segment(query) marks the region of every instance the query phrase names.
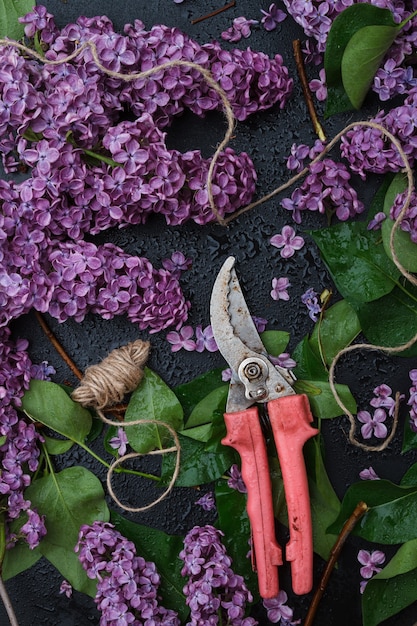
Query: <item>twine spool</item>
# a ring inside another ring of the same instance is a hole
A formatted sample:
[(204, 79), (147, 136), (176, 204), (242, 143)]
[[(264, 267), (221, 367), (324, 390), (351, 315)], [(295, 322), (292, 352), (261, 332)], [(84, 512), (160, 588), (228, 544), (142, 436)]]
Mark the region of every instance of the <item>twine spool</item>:
[(98, 364), (88, 367), (79, 385), (71, 394), (73, 400), (84, 406), (94, 408), (102, 421), (107, 424), (119, 427), (141, 426), (150, 424), (167, 429), (175, 444), (170, 447), (150, 451), (148, 455), (160, 455), (175, 452), (176, 456), (175, 468), (169, 484), (165, 491), (157, 498), (149, 504), (139, 507), (131, 507), (123, 504), (117, 496), (112, 485), (112, 478), (115, 471), (124, 461), (147, 455), (134, 452), (123, 455), (116, 459), (109, 467), (106, 480), (109, 493), (113, 500), (124, 510), (130, 512), (142, 512), (151, 508), (163, 500), (172, 490), (178, 476), (180, 467), (180, 442), (177, 434), (170, 424), (157, 420), (134, 420), (127, 422), (115, 421), (107, 418), (103, 410), (112, 406), (122, 401), (126, 394), (132, 392), (138, 385), (143, 377), (143, 370), (150, 351), (150, 343), (138, 340), (114, 350)]

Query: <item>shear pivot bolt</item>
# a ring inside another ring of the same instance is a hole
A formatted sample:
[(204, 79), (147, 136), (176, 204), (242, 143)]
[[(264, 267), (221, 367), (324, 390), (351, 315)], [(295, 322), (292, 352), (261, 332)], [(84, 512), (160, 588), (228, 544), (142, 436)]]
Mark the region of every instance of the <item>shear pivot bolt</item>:
[(250, 391), (249, 394), (251, 398), (255, 400), (259, 400), (265, 397), (268, 393), (266, 389), (262, 387), (260, 388), (259, 388), (254, 391)]

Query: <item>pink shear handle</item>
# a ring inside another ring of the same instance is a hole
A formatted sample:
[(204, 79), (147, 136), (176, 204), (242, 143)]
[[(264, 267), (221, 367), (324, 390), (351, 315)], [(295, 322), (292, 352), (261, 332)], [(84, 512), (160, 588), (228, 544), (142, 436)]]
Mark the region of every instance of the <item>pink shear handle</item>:
[(276, 541), (271, 482), (266, 447), (258, 416), (258, 409), (254, 407), (235, 413), (226, 413), (224, 416), (227, 429), (227, 436), (222, 440), (223, 444), (233, 447), (239, 452), (242, 463), (242, 476), (248, 491), (247, 510), (251, 526), (256, 567), (260, 594), (262, 598), (271, 598), (276, 597), (279, 591), (278, 574), (278, 565), (282, 565), (282, 550)]
[(268, 412), (274, 436), (281, 468), (288, 511), (290, 538), (286, 548), (286, 559), (291, 562), (292, 585), (295, 593), (301, 595), (310, 592), (313, 584), (313, 549), (311, 517), (308, 484), (303, 452), (303, 446), (308, 439), (318, 434), (318, 430), (309, 426), (313, 420), (307, 396), (303, 394), (285, 396), (268, 402)]

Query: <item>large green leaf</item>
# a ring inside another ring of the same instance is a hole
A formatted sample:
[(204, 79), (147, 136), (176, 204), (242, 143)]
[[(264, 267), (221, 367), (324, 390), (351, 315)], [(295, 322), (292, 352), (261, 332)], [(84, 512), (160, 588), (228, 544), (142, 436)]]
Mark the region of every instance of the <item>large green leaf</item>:
[(99, 480), (92, 472), (81, 466), (69, 467), (58, 473), (50, 474), (32, 482), (24, 494), (45, 518), (47, 533), (40, 543), (39, 550), (60, 572), (64, 578), (68, 580), (75, 589), (94, 596), (96, 591), (96, 583), (88, 578), (79, 561), (74, 551), (78, 538), (79, 529), (82, 524), (91, 524), (96, 520), (109, 521), (109, 512), (105, 501), (103, 489)]
[(376, 25), (366, 26), (355, 32), (349, 41), (343, 54), (341, 68), (343, 86), (354, 108), (360, 109), (382, 60), (397, 36), (401, 28), (392, 21), (392, 25)]
[(341, 300), (326, 310), (322, 318), (315, 325), (310, 338), (310, 344), (314, 351), (322, 358), (326, 365), (330, 365), (338, 352), (350, 344), (359, 333), (361, 329), (359, 320), (353, 307), (345, 300)]
[[(157, 374), (148, 368), (145, 368), (143, 379), (132, 395), (125, 414), (125, 422), (144, 420), (162, 421), (169, 424), (174, 430), (178, 430), (182, 427), (183, 409), (175, 394)], [(130, 445), (136, 452), (144, 454), (156, 448), (161, 449), (172, 443), (172, 438), (167, 428), (153, 424), (145, 423), (126, 427), (126, 432)]]
[(79, 404), (73, 401), (61, 386), (52, 382), (40, 380), (31, 380), (29, 389), (25, 393), (22, 399), (22, 407), (31, 419), (41, 423), (67, 438), (82, 445), (92, 426), (92, 418), (90, 412)]
[(181, 574), (182, 562), (179, 558), (179, 554), (183, 547), (183, 538), (176, 535), (170, 535), (162, 531), (129, 521), (114, 511), (111, 511), (111, 521), (123, 536), (134, 542), (137, 549), (137, 554), (147, 560), (155, 563), (161, 579), (161, 585), (159, 589), (163, 605), (178, 612), (180, 618), (184, 622), (189, 611), (185, 603), (185, 597), (182, 591), (185, 581)]
[(381, 25), (390, 27), (394, 25), (391, 12), (366, 3), (351, 5), (340, 13), (333, 22), (327, 38), (324, 62), (328, 95), (326, 106), (326, 116), (352, 109), (352, 104), (345, 90), (342, 77), (342, 61), (347, 47), (352, 38), (357, 32), (365, 27)]
[(210, 392), (222, 385), (223, 381), (221, 375), (226, 366), (208, 372), (196, 378), (190, 382), (178, 386), (174, 388), (174, 391), (182, 406), (183, 406), (185, 421), (186, 422), (191, 412), (195, 406), (199, 402)]
[[(354, 305), (364, 334), (371, 344), (386, 346), (400, 346), (405, 344), (417, 334), (417, 288), (408, 285), (407, 291), (401, 287), (396, 287), (392, 292), (376, 301), (364, 303), (358, 303)], [(408, 357), (417, 355), (417, 343), (412, 348), (396, 353), (400, 356)]]
[(295, 348), (292, 355), (297, 364), (294, 369), (294, 373), (297, 378), (307, 380), (315, 380), (328, 381), (328, 372), (318, 352), (313, 347), (307, 335), (301, 341)]
[[(192, 439), (179, 434), (179, 438), (181, 447), (181, 461), (179, 475), (175, 484), (178, 486), (195, 486), (211, 482), (219, 478), (231, 465), (237, 461), (237, 453), (231, 448), (227, 446), (222, 446), (220, 452), (213, 452), (207, 449), (204, 443)], [(175, 460), (174, 455), (164, 455), (162, 465), (161, 480), (163, 484), (168, 484), (174, 471)]]
[[(394, 178), (386, 193), (383, 210), (387, 217), (382, 224), (381, 230), (382, 234), (383, 244), (387, 255), (392, 258), (391, 248), (390, 250), (391, 233), (395, 222), (390, 217), (390, 211), (393, 205), (397, 195), (402, 193), (407, 189), (408, 183), (406, 175), (402, 173), (398, 173)], [(394, 237), (394, 247), (395, 253), (400, 263), (410, 272), (417, 272), (417, 244), (412, 241), (408, 232), (403, 231), (400, 227), (396, 231)]]
[[(310, 381), (300, 380), (295, 383), (294, 387), (298, 393), (304, 393), (308, 396), (312, 412), (315, 417), (323, 419), (329, 419), (345, 414), (336, 401), (332, 391), (328, 382), (324, 381)], [(343, 403), (352, 413), (356, 413), (357, 408), (355, 399), (352, 395), (348, 386), (341, 384), (335, 384), (336, 390)]]
[(359, 302), (370, 302), (390, 293), (397, 283), (400, 272), (386, 254), (379, 233), (367, 230), (366, 224), (359, 222), (345, 223), (325, 229), (317, 230), (311, 233), (331, 274), (338, 291), (352, 304)]
[(24, 36), (24, 25), (18, 22), (18, 18), (32, 11), (34, 4), (33, 0), (0, 0), (0, 37), (18, 40)]
[(250, 524), (246, 509), (247, 495), (230, 488), (224, 480), (217, 482), (215, 489), (216, 505), (219, 518), (216, 525), (224, 534), (224, 542), (228, 553), (233, 560), (233, 569), (235, 573), (243, 576), (247, 585), (254, 597), (255, 602), (259, 596), (256, 574), (252, 570), (251, 560), (248, 556), (250, 536)]
[(304, 452), (308, 477), (310, 495), (313, 535), (313, 541), (314, 551), (318, 554), (326, 561), (328, 560), (331, 550), (338, 536), (327, 533), (328, 526), (335, 521), (340, 511), (341, 505), (327, 474), (322, 455), (320, 435), (308, 441), (304, 448)]
[(417, 568), (394, 577), (386, 578), (382, 577), (384, 570), (373, 577), (367, 584), (362, 599), (362, 604), (363, 626), (376, 626), (385, 620), (399, 612), (417, 600), (417, 588), (416, 584), (417, 574)]
[(417, 486), (409, 487), (396, 485), (386, 480), (364, 481), (351, 485), (343, 498), (341, 511), (336, 521), (328, 528), (328, 532), (339, 533), (344, 523), (359, 502), (363, 501), (368, 505), (369, 510), (356, 526), (353, 533), (373, 542), (391, 545), (408, 541), (417, 538), (417, 528), (415, 522), (417, 514)]
[[(30, 548), (27, 542), (20, 541), (11, 549), (6, 550), (2, 566), (2, 578), (5, 581), (26, 570), (32, 567), (42, 556), (39, 548), (31, 549)], [(9, 531), (14, 532), (18, 531), (24, 523), (19, 517), (19, 520), (14, 521)]]
[(285, 351), (289, 341), (290, 336), (288, 332), (284, 331), (268, 330), (261, 333), (260, 336), (263, 344), (268, 354), (274, 356), (278, 356)]

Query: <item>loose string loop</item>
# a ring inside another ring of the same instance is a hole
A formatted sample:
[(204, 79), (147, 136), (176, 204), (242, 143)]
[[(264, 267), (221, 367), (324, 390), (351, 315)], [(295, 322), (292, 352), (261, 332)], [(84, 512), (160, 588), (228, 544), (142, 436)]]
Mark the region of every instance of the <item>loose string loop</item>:
[(98, 364), (91, 366), (87, 369), (79, 385), (71, 394), (73, 400), (87, 407), (93, 407), (102, 421), (108, 425), (126, 428), (137, 425), (152, 425), (167, 429), (174, 442), (174, 446), (150, 451), (147, 455), (161, 455), (176, 452), (176, 460), (173, 474), (165, 491), (157, 498), (147, 505), (136, 507), (131, 507), (123, 504), (117, 496), (112, 485), (112, 480), (115, 470), (125, 461), (144, 456), (143, 454), (134, 452), (125, 454), (113, 461), (108, 469), (106, 481), (109, 493), (113, 500), (124, 510), (130, 512), (144, 512), (162, 501), (172, 491), (180, 471), (180, 451), (181, 447), (177, 433), (171, 425), (165, 422), (157, 420), (134, 420), (126, 422), (122, 422), (109, 419), (102, 410), (122, 401), (125, 396), (136, 388), (143, 377), (143, 369), (147, 360), (150, 349), (150, 343), (138, 340), (114, 350)]

